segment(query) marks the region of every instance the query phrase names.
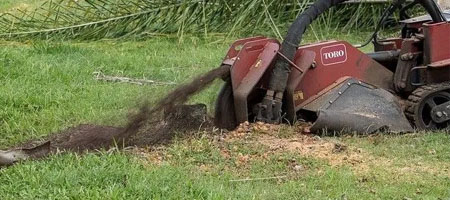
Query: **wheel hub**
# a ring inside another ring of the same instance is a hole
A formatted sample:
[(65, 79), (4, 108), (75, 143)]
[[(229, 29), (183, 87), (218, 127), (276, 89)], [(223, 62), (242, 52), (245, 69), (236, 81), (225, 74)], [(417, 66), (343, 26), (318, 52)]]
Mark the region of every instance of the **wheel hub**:
[(450, 83), (442, 83), (440, 84), (428, 85), (420, 87), (414, 91), (412, 95), (408, 99), (406, 114), (409, 119), (418, 129), (423, 130), (428, 130), (445, 129), (449, 127), (450, 123)]
[(432, 94), (425, 99), (424, 100), (421, 104), (418, 111), (418, 115), (419, 123), (420, 123), (427, 129), (442, 129), (447, 127), (448, 125), (447, 121), (438, 120), (448, 114), (444, 111), (437, 109), (439, 105), (441, 105), (445, 103), (450, 102), (450, 93), (446, 92), (437, 92), (439, 93)]

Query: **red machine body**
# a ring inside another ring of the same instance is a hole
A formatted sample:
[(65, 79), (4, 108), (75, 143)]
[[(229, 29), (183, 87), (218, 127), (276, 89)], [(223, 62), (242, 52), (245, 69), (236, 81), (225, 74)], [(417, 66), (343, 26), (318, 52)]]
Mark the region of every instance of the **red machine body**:
[[(349, 79), (355, 79), (365, 84), (388, 91), (395, 95), (400, 99), (406, 99), (414, 90), (423, 85), (450, 81), (450, 22), (432, 23), (426, 18), (421, 20), (412, 20), (403, 22), (406, 28), (418, 30), (412, 37), (393, 38), (379, 41), (375, 46), (375, 52), (366, 54), (347, 42), (334, 40), (300, 46), (297, 51), (293, 62), (289, 61), (291, 66), (291, 70), (284, 98), (284, 111), (288, 120), (295, 120), (300, 110), (309, 110), (315, 112), (318, 107), (308, 105), (317, 104), (316, 100), (320, 98)], [(262, 98), (262, 91), (266, 90), (271, 70), (277, 57), (283, 56), (280, 52), (280, 43), (276, 40), (263, 37), (255, 37), (236, 41), (231, 47), (222, 64), (231, 66), (231, 78), (236, 118), (238, 123), (250, 120), (253, 102)]]

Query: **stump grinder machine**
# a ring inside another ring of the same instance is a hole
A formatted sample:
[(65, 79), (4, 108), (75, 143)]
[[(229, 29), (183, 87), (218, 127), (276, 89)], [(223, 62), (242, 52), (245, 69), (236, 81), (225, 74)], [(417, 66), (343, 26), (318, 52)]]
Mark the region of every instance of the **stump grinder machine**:
[[(232, 44), (221, 66), (230, 68), (229, 76), (224, 77), (225, 82), (218, 96), (215, 112), (215, 123), (219, 128), (233, 129), (245, 121), (261, 121), (267, 123), (293, 123), (298, 120), (304, 120), (312, 123), (311, 131), (315, 132), (323, 130), (338, 132), (345, 130), (362, 133), (371, 133), (379, 131), (396, 132), (409, 132), (415, 130), (432, 130), (449, 128), (450, 122), (450, 21), (450, 12), (441, 10), (433, 0), (416, 0), (412, 1), (396, 0), (386, 9), (370, 41), (374, 44), (374, 52), (364, 53), (345, 41), (331, 40), (312, 44), (300, 45), (302, 37), (307, 27), (320, 15), (330, 8), (347, 0), (318, 0), (300, 15), (291, 26), (283, 42), (264, 37), (256, 37), (239, 40)], [(386, 20), (399, 11), (402, 27), (399, 38), (379, 39), (378, 33)], [(408, 17), (407, 11), (417, 5), (421, 5), (428, 15), (414, 18)]]

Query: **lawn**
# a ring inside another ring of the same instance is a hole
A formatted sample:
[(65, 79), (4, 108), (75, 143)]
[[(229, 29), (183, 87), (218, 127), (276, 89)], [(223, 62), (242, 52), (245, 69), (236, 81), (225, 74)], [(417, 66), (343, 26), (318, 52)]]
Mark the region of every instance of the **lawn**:
[[(5, 199), (120, 199), (125, 198), (140, 199), (258, 199), (303, 198), (321, 199), (326, 198), (374, 199), (381, 198), (450, 198), (450, 156), (449, 135), (444, 133), (422, 133), (398, 136), (387, 136), (324, 138), (325, 141), (336, 141), (360, 152), (357, 164), (350, 162), (334, 163), (332, 157), (343, 157), (339, 155), (324, 157), (287, 151), (273, 151), (263, 145), (253, 144), (250, 138), (224, 143), (214, 142), (214, 133), (200, 132), (188, 138), (181, 138), (157, 151), (143, 150), (127, 152), (106, 152), (81, 156), (73, 154), (61, 154), (42, 161), (25, 162), (7, 169), (2, 169), (0, 173), (0, 195)], [(2, 42), (0, 51), (1, 99), (0, 147), (5, 147), (83, 123), (91, 123), (120, 126), (124, 124), (128, 112), (134, 109), (136, 102), (142, 99), (156, 100), (175, 86), (143, 86), (128, 84), (100, 82), (95, 80), (92, 72), (101, 71), (105, 74), (149, 79), (158, 81), (182, 83), (199, 74), (217, 66), (232, 40), (221, 37), (201, 38), (192, 36), (182, 42), (175, 38), (165, 37), (150, 38), (143, 41), (103, 41), (83, 43), (29, 41), (25, 43)], [(211, 109), (220, 81), (194, 98), (192, 102), (206, 103)], [(229, 182), (236, 179), (274, 177), (281, 175), (288, 178), (235, 182)], [(296, 138), (295, 128), (283, 127), (283, 131), (289, 133), (275, 138)], [(247, 155), (253, 155), (243, 166), (236, 163)], [(305, 169), (299, 172), (292, 168), (292, 162), (297, 163)], [(349, 35), (338, 35), (339, 38), (348, 38), (352, 41), (359, 40)], [(225, 147), (230, 156), (221, 156)], [(309, 41), (315, 41), (314, 36), (309, 36)]]
[[(245, 136), (224, 136), (225, 140), (216, 139), (222, 137), (219, 131), (194, 133), (191, 137), (178, 137), (170, 144), (156, 148), (101, 152), (83, 155), (71, 154), (59, 154), (45, 160), (24, 162), (6, 169), (0, 169), (0, 199), (327, 199), (450, 199), (450, 135), (446, 133), (419, 133), (403, 135), (350, 136), (317, 138), (311, 143), (316, 151), (301, 151), (289, 148), (302, 140), (297, 126), (280, 126), (278, 135), (262, 131), (251, 131)], [(100, 71), (108, 75), (121, 76), (167, 82), (183, 83), (195, 76), (218, 66), (234, 38), (219, 36), (204, 37), (186, 36), (183, 41), (171, 36), (161, 36), (138, 41), (131, 40), (84, 42), (48, 42), (42, 41), (10, 42), (0, 41), (0, 149), (34, 138), (39, 138), (66, 128), (85, 123), (119, 126), (126, 124), (126, 115), (135, 108), (136, 103), (144, 98), (154, 102), (176, 86), (137, 85), (96, 81), (93, 73)], [(309, 34), (305, 40), (312, 42), (326, 38), (336, 38), (348, 40), (354, 43), (362, 42), (369, 33), (348, 34), (334, 33), (330, 34)], [(190, 101), (205, 103), (211, 111), (221, 80)], [(2, 2), (0, 8), (10, 8), (15, 5)], [(337, 144), (346, 148), (342, 152), (333, 150)]]
[[(14, 143), (39, 136), (81, 123), (100, 123), (110, 125), (120, 125), (125, 122), (125, 116), (132, 107), (141, 99), (155, 100), (175, 86), (138, 86), (134, 85), (105, 83), (94, 80), (94, 72), (102, 72), (108, 75), (144, 78), (157, 81), (181, 83), (198, 74), (218, 66), (227, 47), (226, 43), (213, 40), (205, 41), (192, 37), (188, 42), (181, 44), (174, 38), (157, 38), (139, 42), (99, 42), (75, 44), (65, 42), (61, 43), (31, 42), (29, 44), (3, 43), (0, 52), (0, 70), (1, 82), (0, 97), (2, 105), (1, 111), (0, 146)], [(205, 92), (198, 98), (209, 104), (213, 104), (216, 87)]]

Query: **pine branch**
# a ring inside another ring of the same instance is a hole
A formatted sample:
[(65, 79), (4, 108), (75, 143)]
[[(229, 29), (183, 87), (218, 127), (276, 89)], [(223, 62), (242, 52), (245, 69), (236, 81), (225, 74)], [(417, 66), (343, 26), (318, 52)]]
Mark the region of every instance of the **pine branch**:
[(7, 33), (0, 34), (0, 37), (10, 37), (22, 35), (29, 35), (46, 33), (50, 33), (60, 31), (65, 31), (71, 29), (80, 29), (86, 27), (105, 24), (109, 22), (133, 18), (134, 17), (138, 17), (144, 15), (162, 10), (168, 9), (178, 5), (172, 5), (164, 7), (155, 9), (148, 10), (123, 16), (115, 17), (103, 20), (91, 22), (86, 23), (77, 25), (70, 26), (57, 28), (32, 31), (23, 32)]
[[(250, 0), (246, 1), (238, 0), (76, 0), (48, 0), (45, 4), (31, 11), (20, 11), (0, 14), (0, 38), (11, 40), (30, 39), (69, 39), (92, 40), (107, 38), (140, 37), (148, 33), (157, 34), (171, 34), (175, 33), (182, 37), (185, 33), (204, 34), (219, 32), (235, 35), (244, 33), (248, 35), (261, 30), (272, 30), (271, 35), (279, 37), (283, 36), (287, 25), (314, 0)], [(356, 30), (369, 27), (374, 25), (384, 7), (373, 4), (364, 5), (358, 4), (346, 4), (330, 10), (327, 14), (323, 15), (317, 19), (314, 25), (329, 32), (335, 30), (339, 27)]]

